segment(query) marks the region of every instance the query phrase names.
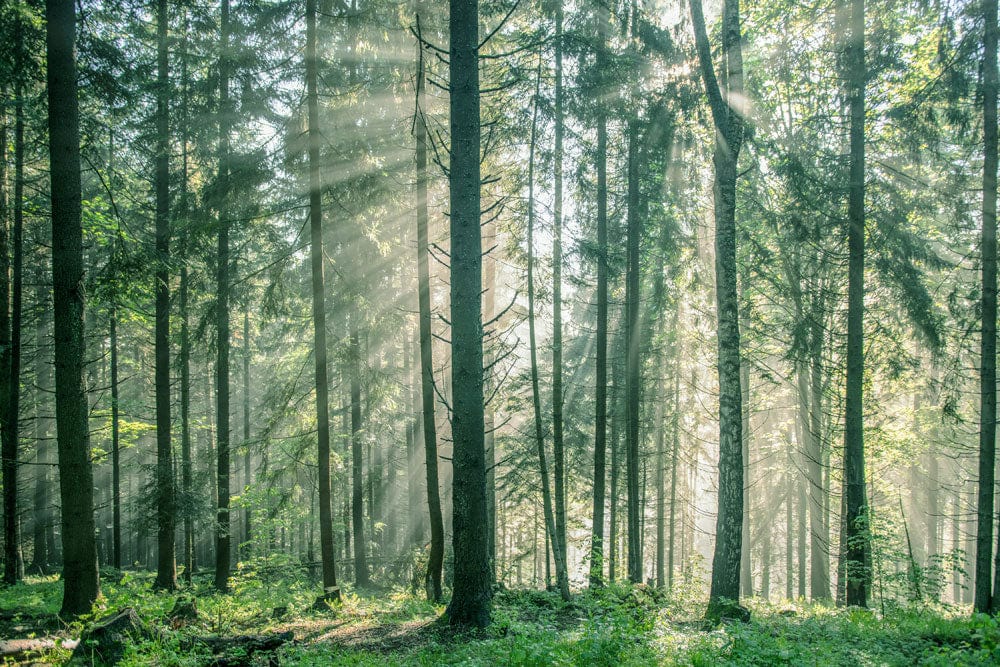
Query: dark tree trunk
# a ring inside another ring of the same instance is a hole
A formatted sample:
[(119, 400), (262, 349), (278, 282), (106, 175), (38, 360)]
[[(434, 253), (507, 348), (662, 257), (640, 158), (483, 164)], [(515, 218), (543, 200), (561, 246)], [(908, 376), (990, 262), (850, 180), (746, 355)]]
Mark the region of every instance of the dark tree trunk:
[(737, 160), (743, 141), (743, 121), (739, 110), (732, 108), (726, 100), (742, 98), (743, 70), (738, 0), (725, 0), (723, 9), (722, 48), (724, 63), (722, 88), (716, 78), (700, 0), (690, 0), (700, 66), (716, 131), (714, 158), (715, 172), (714, 195), (715, 214), (716, 290), (718, 329), (718, 365), (720, 408), (719, 504), (708, 616), (716, 619), (723, 610), (724, 602), (738, 600), (740, 592), (743, 505), (742, 398), (740, 384), (740, 337), (737, 288), (735, 215), (736, 205)]
[(975, 574), (974, 611), (987, 612), (994, 608), (991, 583), (991, 566), (993, 542), (996, 423), (996, 338), (997, 300), (997, 168), (998, 158), (997, 99), (998, 91), (997, 54), (997, 0), (983, 0), (984, 22), (983, 108), (984, 128), (984, 157), (981, 252), (982, 256), (982, 322), (980, 390), (981, 404), (980, 417), (979, 462)]
[(490, 623), (491, 581), (486, 532), (486, 481), (484, 439), (483, 370), (483, 328), (481, 316), (482, 250), (480, 219), (480, 133), (478, 0), (450, 0), (450, 120), (451, 152), (450, 173), (452, 374), (453, 428), (454, 447), (453, 468), (453, 543), (455, 562), (453, 595), (447, 613), (453, 624), (484, 627)]
[(627, 190), (628, 207), (627, 216), (626, 249), (626, 371), (625, 422), (627, 509), (628, 579), (633, 583), (643, 582), (641, 515), (641, 507), (639, 483), (639, 402), (641, 379), (641, 365), (640, 360), (641, 332), (639, 318), (640, 263), (641, 217), (639, 209), (638, 140), (638, 120), (633, 118), (628, 122)]
[[(250, 439), (250, 364), (251, 358), (249, 312), (249, 306), (244, 310), (243, 327), (243, 348), (242, 352), (243, 372), (243, 404), (242, 408), (243, 430), (242, 434), (244, 463), (242, 488), (245, 494), (249, 489), (252, 479), (252, 455)], [(244, 533), (243, 538), (244, 546), (243, 551), (246, 558), (252, 553), (252, 510), (251, 506), (245, 506), (243, 511), (244, 515)]]
[(36, 334), (34, 356), (35, 375), (34, 414), (35, 460), (36, 464), (33, 499), (33, 552), (30, 571), (39, 574), (47, 574), (54, 555), (49, 548), (49, 543), (52, 538), (52, 520), (49, 495), (50, 466), (49, 421), (43, 411), (48, 407), (48, 397), (51, 393), (51, 370), (45, 353), (48, 317), (50, 312), (48, 292), (44, 285), (44, 260), (41, 254), (35, 257), (34, 279), (35, 283)]
[(552, 268), (553, 275), (552, 408), (552, 417), (555, 527), (557, 542), (561, 551), (560, 557), (565, 569), (567, 558), (566, 477), (563, 429), (562, 326), (562, 300), (561, 291), (562, 269), (562, 250), (563, 146), (563, 47), (562, 43), (563, 17), (562, 0), (557, 0), (556, 7), (554, 47), (555, 51), (554, 148), (554, 182)]
[(351, 365), (350, 384), (352, 476), (352, 521), (354, 552), (354, 582), (357, 587), (365, 587), (369, 585), (369, 576), (366, 558), (367, 540), (364, 531), (363, 449), (361, 439), (361, 420), (360, 345), (356, 319), (352, 316), (350, 339), (350, 361)]
[(333, 531), (330, 464), (330, 435), (328, 361), (327, 357), (325, 287), (322, 217), (322, 181), (320, 171), (320, 138), (318, 100), (318, 77), (316, 0), (307, 0), (306, 7), (307, 38), (306, 51), (306, 72), (308, 123), (310, 249), (312, 292), (318, 456), (318, 487), (320, 534), (320, 549), (324, 591), (336, 591), (337, 583)]
[(113, 567), (119, 571), (122, 567), (121, 508), (120, 426), (119, 405), (119, 379), (118, 356), (117, 317), (117, 308), (112, 308), (109, 317), (111, 408), (112, 446), (112, 473), (113, 539)]
[(750, 383), (749, 368), (748, 364), (741, 364), (740, 375), (742, 402), (742, 449), (744, 477), (743, 498), (744, 509), (741, 530), (743, 548), (741, 552), (741, 596), (751, 597), (754, 593), (751, 554), (750, 514), (752, 508), (749, 485), (745, 482), (749, 479), (749, 452), (750, 416), (749, 405)]
[(61, 610), (63, 616), (76, 616), (87, 613), (100, 593), (93, 505), (93, 479), (89, 445), (88, 408), (83, 379), (85, 355), (84, 324), (85, 297), (82, 241), (79, 122), (75, 49), (76, 13), (74, 0), (46, 0), (48, 108), (59, 112), (49, 114), (49, 126), (55, 339), (56, 417), (62, 515), (63, 569), (64, 595)]
[(439, 485), (432, 347), (430, 278), (429, 271), (429, 227), (427, 196), (427, 131), (425, 118), (423, 114), (425, 74), (422, 48), (419, 55), (417, 78), (417, 110), (419, 114), (415, 124), (416, 153), (417, 251), (421, 405), (428, 509), (431, 540), (426, 581), (427, 596), (435, 601), (440, 601), (442, 596), (441, 584), (444, 552), (444, 534)]
[(18, 446), (16, 413), (12, 416), (11, 407), (16, 405), (19, 381), (18, 375), (12, 375), (13, 359), (10, 304), (11, 296), (10, 246), (12, 241), (8, 225), (6, 187), (7, 183), (6, 166), (7, 138), (6, 113), (0, 119), (0, 176), (0, 408), (2, 415), (0, 426), (0, 457), (2, 464), (4, 533), (4, 560), (3, 583), (9, 585), (17, 583), (23, 576), (23, 565), (18, 514)]
[[(604, 535), (607, 432), (607, 351), (608, 333), (607, 236), (607, 119), (602, 106), (599, 102), (597, 122), (597, 295), (597, 314), (595, 347), (596, 365), (595, 407), (595, 442), (593, 492), (593, 510), (590, 575), (589, 579), (591, 587), (602, 585), (605, 554)], [(598, 48), (597, 65), (599, 72), (603, 66), (605, 46), (603, 40)]]
[(216, 378), (217, 498), (215, 586), (218, 591), (227, 593), (231, 554), (230, 481), (230, 339), (229, 300), (230, 296), (229, 199), (230, 139), (232, 116), (229, 88), (230, 66), (229, 42), (230, 38), (230, 0), (221, 0), (221, 32), (219, 64), (219, 209), (217, 257), (217, 295), (216, 304), (217, 348)]
[(183, 88), (181, 104), (181, 139), (182, 167), (180, 189), (180, 203), (183, 228), (182, 241), (182, 257), (179, 290), (179, 313), (181, 321), (180, 338), (180, 389), (182, 484), (184, 536), (183, 554), (184, 578), (187, 583), (191, 584), (194, 567), (194, 519), (192, 511), (192, 485), (193, 481), (192, 458), (192, 446), (190, 426), (191, 383), (190, 370), (190, 338), (188, 314), (189, 279), (188, 268), (190, 212), (188, 193), (188, 108), (189, 96), (187, 62), (187, 42), (188, 20), (185, 12), (181, 59), (181, 80)]
[(863, 333), (864, 302), (865, 166), (864, 139), (866, 66), (864, 52), (865, 0), (851, 0), (850, 36), (847, 46), (847, 77), (849, 89), (850, 123), (850, 162), (848, 216), (848, 322), (846, 360), (844, 483), (846, 499), (846, 551), (844, 555), (847, 581), (846, 602), (849, 606), (867, 607), (870, 579), (870, 542), (866, 499), (863, 420), (863, 384), (864, 362)]
[(157, 454), (156, 481), (158, 542), (157, 573), (154, 587), (165, 590), (176, 589), (174, 476), (171, 437), (171, 401), (169, 331), (170, 302), (169, 285), (169, 247), (170, 235), (169, 212), (169, 150), (168, 12), (166, 0), (157, 0), (157, 40), (156, 125), (157, 140), (154, 179), (156, 205), (155, 218), (156, 251), (155, 292), (155, 398)]

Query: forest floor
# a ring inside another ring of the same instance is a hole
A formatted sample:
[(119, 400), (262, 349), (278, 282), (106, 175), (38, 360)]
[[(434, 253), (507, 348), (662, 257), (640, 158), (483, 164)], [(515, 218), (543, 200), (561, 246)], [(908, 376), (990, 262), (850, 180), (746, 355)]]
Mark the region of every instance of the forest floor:
[[(208, 577), (175, 594), (152, 593), (150, 574), (126, 572), (102, 581), (104, 597), (95, 618), (131, 606), (156, 633), (154, 638), (128, 644), (121, 665), (423, 665), (579, 665), (589, 667), (628, 665), (1000, 665), (1000, 628), (996, 619), (945, 606), (888, 606), (885, 613), (791, 603), (777, 605), (751, 600), (752, 621), (706, 628), (702, 621), (703, 603), (689, 594), (670, 597), (643, 587), (614, 586), (579, 594), (568, 604), (553, 593), (523, 590), (499, 592), (495, 598), (492, 627), (478, 632), (457, 632), (439, 619), (444, 610), (403, 589), (357, 593), (347, 589), (342, 604), (332, 609), (313, 610), (316, 588), (304, 578), (288, 579), (244, 571), (237, 574), (231, 595), (213, 594)], [(0, 652), (14, 640), (34, 640), (41, 648), (0, 658), (0, 664), (63, 664), (70, 660), (72, 647), (92, 618), (66, 625), (56, 618), (62, 586), (54, 576), (0, 590)], [(274, 636), (291, 631), (295, 638), (274, 651), (245, 655), (231, 647), (223, 657), (190, 640), (194, 637)], [(196, 597), (198, 616), (187, 623), (169, 619), (177, 597)]]

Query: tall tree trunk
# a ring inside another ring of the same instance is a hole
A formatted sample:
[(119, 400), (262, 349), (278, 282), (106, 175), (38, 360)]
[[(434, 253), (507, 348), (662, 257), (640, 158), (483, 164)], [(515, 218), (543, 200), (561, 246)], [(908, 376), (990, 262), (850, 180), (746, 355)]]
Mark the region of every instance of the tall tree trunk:
[(428, 565), (425, 581), (428, 597), (438, 603), (442, 596), (442, 577), (444, 546), (444, 534), (439, 485), (432, 347), (430, 278), (429, 267), (429, 228), (427, 181), (427, 127), (423, 113), (425, 79), (422, 47), (420, 48), (417, 77), (417, 111), (419, 115), (415, 122), (416, 160), (418, 306), (419, 312), (420, 379), (425, 467), (431, 541)]
[(809, 375), (811, 400), (807, 401), (808, 407), (809, 423), (804, 425), (808, 453), (807, 466), (809, 484), (810, 552), (810, 592), (812, 601), (828, 602), (832, 599), (830, 587), (829, 556), (830, 548), (827, 510), (829, 501), (824, 471), (827, 465), (822, 424), (823, 404), (823, 370), (822, 363), (823, 329), (821, 318), (824, 310), (821, 285), (810, 323), (810, 352)]
[(193, 476), (192, 463), (192, 446), (190, 425), (191, 382), (190, 371), (190, 338), (188, 314), (189, 278), (188, 274), (190, 213), (188, 194), (188, 119), (189, 92), (187, 64), (187, 44), (188, 18), (185, 10), (184, 19), (184, 35), (180, 54), (182, 95), (181, 104), (181, 149), (182, 165), (180, 189), (180, 208), (183, 227), (181, 244), (182, 250), (179, 291), (179, 313), (181, 321), (180, 340), (180, 391), (182, 484), (184, 536), (183, 554), (184, 578), (187, 583), (191, 584), (194, 567), (194, 519), (191, 505)]
[(555, 528), (563, 564), (567, 562), (567, 550), (566, 483), (563, 427), (562, 326), (562, 248), (563, 210), (562, 206), (563, 190), (563, 47), (562, 43), (563, 21), (563, 0), (557, 0), (556, 7), (554, 46), (555, 51), (554, 148), (553, 160), (554, 180), (552, 267), (553, 276), (552, 403), (553, 464), (555, 503)]
[(677, 497), (677, 479), (678, 463), (680, 452), (680, 391), (681, 387), (680, 378), (681, 369), (680, 358), (681, 353), (679, 319), (680, 304), (678, 303), (675, 312), (674, 386), (672, 397), (673, 401), (671, 417), (670, 485), (669, 498), (669, 524), (667, 578), (667, 590), (672, 590), (674, 578), (675, 564), (675, 540)]
[(45, 354), (48, 316), (50, 312), (48, 301), (48, 292), (44, 285), (43, 273), (45, 269), (43, 256), (39, 255), (35, 259), (34, 277), (35, 287), (36, 332), (34, 356), (35, 375), (34, 412), (35, 460), (36, 464), (33, 499), (33, 553), (30, 571), (39, 574), (47, 574), (54, 555), (48, 547), (52, 532), (49, 493), (50, 468), (49, 421), (42, 412), (48, 407), (48, 397), (51, 393), (51, 371)]
[(718, 352), (720, 448), (719, 463), (719, 499), (708, 617), (715, 619), (724, 611), (725, 600), (737, 600), (739, 596), (743, 506), (742, 401), (740, 386), (740, 338), (737, 287), (735, 218), (736, 202), (737, 160), (743, 141), (743, 121), (740, 112), (729, 105), (729, 100), (741, 100), (743, 91), (743, 70), (738, 0), (725, 0), (723, 9), (722, 54), (725, 62), (721, 89), (715, 74), (700, 0), (690, 0), (700, 66), (716, 131), (714, 157), (715, 253), (718, 332)]
[(157, 574), (154, 587), (165, 590), (176, 589), (174, 477), (171, 438), (171, 403), (169, 321), (170, 314), (169, 273), (169, 247), (170, 235), (169, 212), (169, 89), (168, 66), (168, 21), (167, 0), (157, 0), (157, 41), (156, 124), (157, 138), (154, 181), (156, 206), (155, 215), (156, 254), (155, 287), (155, 397), (157, 453), (156, 482), (158, 539)]
[(991, 567), (993, 540), (996, 425), (997, 245), (997, 175), (998, 153), (997, 101), (998, 91), (997, 44), (997, 0), (983, 0), (984, 27), (983, 102), (984, 143), (984, 157), (981, 254), (982, 258), (982, 322), (980, 390), (981, 403), (980, 412), (979, 463), (975, 572), (974, 611), (985, 612), (995, 609), (995, 601), (991, 599)]
[(749, 478), (750, 412), (749, 408), (750, 382), (749, 368), (748, 364), (741, 364), (740, 379), (742, 399), (742, 435), (741, 442), (744, 476), (743, 499), (744, 510), (741, 528), (742, 542), (744, 547), (741, 551), (741, 596), (753, 596), (753, 574), (751, 560), (751, 546), (750, 520), (751, 506), (750, 491), (748, 482)]
[(450, 0), (449, 30), (450, 34), (449, 74), (451, 155), (450, 168), (452, 383), (454, 454), (453, 459), (453, 546), (455, 559), (453, 595), (447, 613), (453, 624), (483, 626), (489, 625), (492, 595), (489, 558), (485, 531), (486, 519), (483, 382), (483, 327), (481, 318), (482, 252), (480, 217), (480, 132), (478, 0)]
[(849, 89), (850, 123), (850, 161), (848, 219), (848, 321), (846, 363), (844, 482), (846, 498), (846, 547), (845, 562), (847, 573), (846, 603), (850, 606), (867, 607), (870, 578), (870, 539), (867, 519), (868, 511), (866, 500), (863, 419), (863, 384), (864, 362), (863, 335), (864, 302), (865, 164), (864, 139), (866, 66), (864, 52), (865, 0), (851, 0), (850, 36), (847, 46), (847, 77)]
[(790, 600), (793, 598), (794, 574), (793, 522), (793, 514), (795, 487), (793, 476), (790, 469), (785, 476), (786, 487), (785, 492), (785, 527), (786, 531), (785, 540), (785, 597)]
[(221, 592), (227, 592), (231, 553), (230, 484), (230, 397), (229, 359), (230, 343), (229, 300), (230, 295), (229, 202), (230, 139), (232, 116), (229, 88), (230, 66), (230, 0), (221, 0), (221, 34), (219, 58), (219, 205), (217, 260), (217, 297), (216, 301), (217, 347), (216, 379), (217, 495), (216, 548), (215, 588)]
[(638, 119), (630, 118), (626, 132), (628, 148), (627, 162), (628, 202), (626, 242), (627, 255), (626, 268), (626, 379), (625, 418), (627, 510), (628, 578), (633, 583), (641, 583), (643, 579), (640, 490), (639, 485), (639, 402), (641, 379), (640, 347), (642, 339), (639, 314), (641, 217), (639, 210), (638, 139)]
[(82, 242), (79, 121), (75, 49), (76, 13), (74, 0), (46, 0), (48, 108), (59, 112), (49, 114), (49, 126), (55, 339), (56, 416), (62, 516), (63, 568), (64, 595), (60, 613), (65, 616), (76, 616), (90, 612), (91, 606), (100, 594), (98, 571), (93, 498), (93, 479), (89, 445), (88, 408), (83, 379), (85, 355), (84, 324), (85, 297)]
[(7, 183), (6, 168), (7, 138), (6, 113), (0, 119), (0, 162), (4, 163), (0, 171), (0, 407), (2, 411), (0, 457), (2, 465), (4, 529), (4, 562), (3, 583), (13, 585), (23, 577), (18, 502), (18, 446), (16, 413), (12, 415), (11, 406), (16, 404), (15, 396), (20, 378), (12, 374), (13, 359), (10, 304), (11, 305), (10, 229), (8, 225), (6, 187)]
[(364, 530), (363, 449), (361, 439), (361, 422), (360, 343), (356, 318), (352, 316), (350, 324), (350, 361), (351, 365), (350, 382), (352, 477), (352, 522), (354, 551), (354, 580), (356, 587), (365, 587), (369, 585), (369, 576), (366, 557), (367, 541)]
[(545, 522), (555, 564), (557, 585), (563, 600), (570, 600), (570, 595), (564, 550), (559, 538), (558, 528), (555, 522), (546, 455), (541, 410), (535, 324), (534, 283), (534, 226), (535, 222), (534, 205), (534, 168), (539, 91), (538, 87), (541, 77), (541, 68), (539, 64), (533, 110), (529, 149), (528, 187), (527, 274), (528, 315), (532, 392), (535, 434), (541, 481)]
[(318, 489), (320, 532), (320, 548), (324, 594), (339, 600), (337, 584), (333, 531), (330, 464), (330, 435), (328, 366), (323, 237), (322, 182), (320, 171), (320, 137), (318, 99), (317, 14), (317, 0), (307, 0), (306, 7), (306, 84), (307, 88), (310, 229), (310, 250), (312, 291), (318, 460)]
[[(243, 348), (242, 352), (243, 372), (243, 404), (242, 409), (243, 425), (243, 447), (244, 451), (243, 492), (248, 492), (251, 483), (252, 469), (252, 454), (250, 440), (250, 363), (251, 359), (249, 313), (249, 305), (244, 309), (243, 328)], [(252, 508), (248, 504), (244, 508), (244, 529), (243, 542), (245, 543), (244, 554), (248, 557), (252, 552)]]
[(120, 570), (122, 566), (121, 511), (120, 420), (117, 318), (117, 309), (113, 306), (109, 315), (110, 363), (111, 418), (112, 436), (112, 494), (113, 516), (113, 568)]
[[(592, 587), (602, 585), (605, 554), (604, 535), (607, 432), (607, 355), (608, 333), (607, 190), (607, 120), (603, 105), (599, 100), (597, 112), (597, 253), (597, 314), (595, 347), (596, 363), (595, 412), (595, 444), (593, 490), (593, 510), (590, 575), (589, 580)], [(603, 39), (598, 47), (597, 64), (598, 70), (602, 72), (605, 45)]]

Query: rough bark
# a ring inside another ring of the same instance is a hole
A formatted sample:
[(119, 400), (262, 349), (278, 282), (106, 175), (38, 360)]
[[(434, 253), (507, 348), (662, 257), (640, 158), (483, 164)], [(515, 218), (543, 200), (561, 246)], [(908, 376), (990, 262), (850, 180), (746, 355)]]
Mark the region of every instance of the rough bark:
[(360, 343), (356, 317), (352, 317), (350, 339), (350, 360), (351, 366), (350, 385), (351, 433), (352, 478), (352, 520), (354, 567), (354, 582), (357, 587), (365, 587), (369, 585), (369, 576), (366, 555), (368, 541), (364, 533), (363, 453), (361, 431), (362, 416), (361, 412)]
[(639, 399), (642, 379), (640, 357), (641, 338), (640, 315), (640, 266), (641, 216), (639, 210), (638, 137), (638, 119), (631, 118), (627, 128), (627, 198), (628, 202), (626, 240), (626, 303), (625, 342), (626, 346), (625, 403), (625, 440), (626, 458), (628, 579), (633, 583), (643, 582), (641, 514), (639, 479)]
[(993, 609), (990, 562), (992, 558), (993, 541), (996, 420), (997, 221), (997, 163), (998, 159), (997, 98), (998, 84), (997, 61), (997, 0), (983, 0), (984, 27), (983, 104), (984, 140), (984, 156), (981, 251), (982, 259), (982, 287), (981, 306), (982, 322), (980, 386), (979, 481), (978, 492), (975, 571), (974, 610), (984, 612)]
[(157, 572), (154, 587), (165, 590), (176, 589), (174, 475), (171, 436), (170, 334), (169, 251), (170, 232), (169, 215), (169, 150), (168, 12), (166, 0), (157, 0), (157, 10), (156, 148), (154, 172), (156, 266), (154, 278), (155, 304), (155, 401), (157, 456), (156, 475), (157, 535)]
[[(608, 330), (607, 239), (607, 118), (600, 103), (597, 112), (597, 143), (596, 147), (597, 195), (597, 316), (595, 340), (596, 373), (595, 400), (595, 444), (593, 490), (593, 505), (590, 570), (589, 580), (592, 587), (602, 585), (605, 555), (604, 538), (607, 431), (607, 352)], [(604, 62), (604, 40), (598, 45), (597, 66), (600, 72)]]
[(417, 78), (417, 108), (419, 116), (415, 124), (416, 156), (418, 310), (421, 402), (427, 497), (431, 538), (428, 566), (425, 580), (428, 597), (439, 602), (442, 596), (441, 585), (444, 549), (444, 534), (439, 485), (432, 347), (430, 277), (429, 268), (429, 222), (427, 198), (427, 129), (423, 114), (425, 75), (422, 48), (419, 55)]
[(75, 49), (76, 11), (74, 0), (46, 0), (48, 109), (60, 111), (49, 115), (49, 147), (50, 157), (55, 347), (56, 419), (62, 514), (62, 541), (64, 594), (61, 609), (62, 615), (75, 616), (87, 613), (100, 593), (93, 507), (93, 479), (89, 448), (88, 406), (83, 379), (85, 355), (84, 326), (85, 299), (81, 217), (80, 142)]
[(737, 289), (735, 228), (737, 161), (743, 141), (743, 121), (739, 112), (731, 107), (728, 100), (741, 98), (743, 89), (743, 71), (738, 0), (726, 0), (723, 9), (722, 44), (724, 75), (721, 88), (716, 78), (700, 0), (691, 0), (692, 16), (700, 67), (716, 131), (714, 152), (715, 178), (714, 182), (716, 295), (718, 327), (718, 354), (720, 447), (719, 462), (719, 498), (708, 617), (718, 619), (726, 610), (726, 606), (739, 599), (743, 507), (742, 398), (740, 386), (740, 338)]
[(562, 560), (565, 567), (567, 556), (567, 537), (565, 461), (563, 430), (562, 325), (562, 283), (563, 171), (563, 46), (562, 42), (563, 22), (563, 3), (558, 0), (556, 6), (554, 45), (554, 88), (554, 146), (553, 161), (554, 179), (552, 267), (553, 296), (552, 383), (552, 420), (555, 528)]
[(230, 37), (230, 0), (221, 0), (221, 33), (219, 59), (219, 172), (218, 176), (219, 204), (217, 263), (216, 331), (217, 337), (216, 385), (217, 495), (215, 588), (221, 592), (227, 592), (231, 555), (230, 482), (230, 340), (229, 301), (230, 297), (229, 198), (230, 139), (232, 116), (229, 87), (230, 67), (229, 41)]
[(863, 333), (864, 304), (865, 164), (864, 136), (866, 71), (864, 54), (865, 0), (851, 0), (850, 36), (847, 46), (847, 73), (850, 114), (850, 146), (848, 212), (848, 324), (846, 354), (846, 378), (844, 452), (844, 484), (846, 499), (846, 552), (844, 556), (847, 576), (846, 603), (851, 606), (867, 607), (870, 579), (870, 555), (867, 499), (866, 501), (863, 419), (863, 384), (864, 362)]
[(324, 590), (337, 587), (336, 567), (334, 547), (331, 491), (329, 392), (323, 239), (322, 184), (320, 169), (320, 137), (318, 104), (317, 13), (316, 0), (306, 0), (306, 75), (308, 119), (310, 252), (312, 287), (312, 309), (313, 321), (318, 459), (318, 489), (320, 532), (320, 549)]
[(453, 545), (455, 560), (453, 596), (447, 612), (452, 624), (483, 626), (489, 625), (492, 593), (486, 531), (486, 515), (483, 384), (483, 327), (481, 319), (482, 251), (480, 220), (480, 115), (478, 50), (479, 46), (479, 0), (450, 0), (449, 30), (450, 34), (449, 72), (451, 149), (450, 172), (452, 383), (454, 454), (453, 461)]

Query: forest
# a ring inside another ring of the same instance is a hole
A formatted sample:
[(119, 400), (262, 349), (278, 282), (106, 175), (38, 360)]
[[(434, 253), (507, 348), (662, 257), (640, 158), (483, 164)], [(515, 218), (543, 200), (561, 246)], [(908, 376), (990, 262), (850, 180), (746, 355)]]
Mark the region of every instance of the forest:
[(0, 5), (0, 482), (2, 497), (0, 663), (99, 665), (1000, 665), (1000, 499), (997, 475), (998, 0), (1, 0)]

